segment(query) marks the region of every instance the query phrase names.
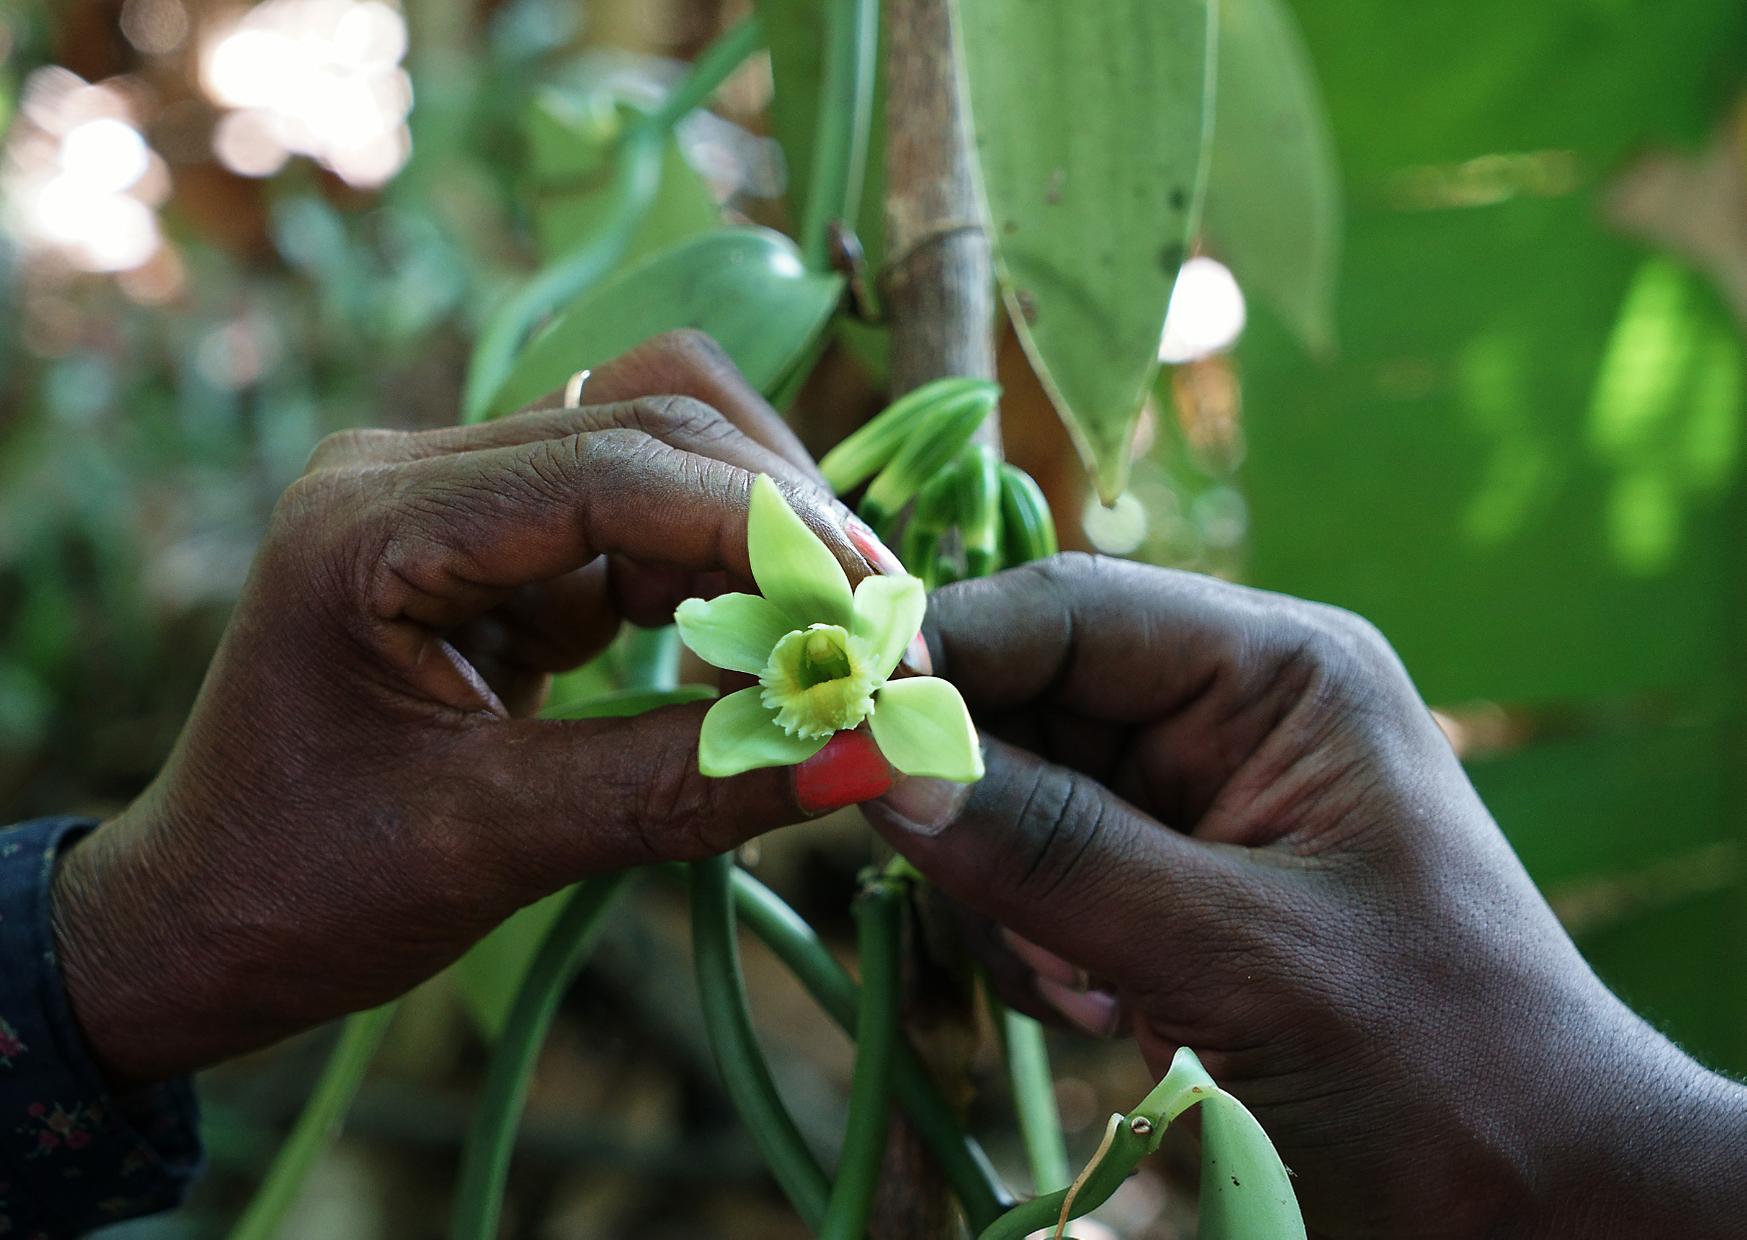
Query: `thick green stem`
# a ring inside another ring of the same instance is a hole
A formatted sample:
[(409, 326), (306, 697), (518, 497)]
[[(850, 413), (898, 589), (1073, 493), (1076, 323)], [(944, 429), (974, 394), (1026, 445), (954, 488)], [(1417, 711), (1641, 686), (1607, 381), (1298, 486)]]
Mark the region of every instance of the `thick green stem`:
[(493, 399), (531, 333), (545, 317), (592, 285), (622, 259), (659, 189), (664, 144), (674, 125), (708, 98), (763, 40), (762, 22), (749, 17), (726, 31), (697, 58), (693, 68), (658, 112), (633, 122), (623, 133), (613, 179), (608, 189), (609, 206), (601, 229), (582, 246), (537, 274), (492, 315), (475, 345), (465, 385), (462, 421), (472, 424), (487, 419)]
[[(975, 1141), (967, 1136), (931, 1073), (907, 1043), (899, 1037), (893, 1067), (893, 1090), (902, 1108), (933, 1153), (974, 1231), (982, 1231), (1012, 1205), (1012, 1199)], [(735, 905), (749, 928), (781, 959), (831, 1018), (854, 1037), (859, 1016), (859, 988), (802, 917), (751, 875), (735, 868), (732, 877)]]
[(595, 877), (579, 886), (550, 930), (525, 979), (495, 1051), (464, 1150), (458, 1194), (450, 1230), (451, 1240), (490, 1240), (497, 1235), (504, 1190), (518, 1125), (525, 1105), (533, 1066), (561, 1001), (596, 940), (607, 915), (635, 872), (624, 871)]
[(339, 1039), (311, 1097), (250, 1204), (230, 1234), (230, 1240), (271, 1240), (311, 1169), (336, 1141), (367, 1067), (386, 1032), (396, 1006), (393, 1002), (346, 1018)]
[(824, 1220), (831, 1187), (828, 1178), (806, 1145), (777, 1093), (751, 1023), (737, 942), (732, 878), (735, 868), (731, 854), (691, 864), (690, 893), (694, 962), (707, 1031), (723, 1082), (733, 1103), (774, 1177), (807, 1227), (816, 1234)]
[(900, 1037), (902, 886), (896, 882), (880, 879), (863, 891), (854, 908), (860, 943), (861, 984), (856, 1025), (856, 1050), (845, 1138), (820, 1240), (862, 1240), (874, 1206), (884, 1155), (890, 1110), (893, 1062)]
[(1059, 1117), (1043, 1029), (1037, 1021), (1009, 1009), (1002, 1014), (1010, 1078), (1019, 1122), (1037, 1195), (1045, 1195), (1069, 1187), (1072, 1177)]
[(872, 119), (879, 24), (879, 0), (826, 0), (826, 50), (809, 185), (799, 239), (804, 260), (811, 271), (828, 270), (828, 226), (834, 219), (851, 228), (859, 216)]

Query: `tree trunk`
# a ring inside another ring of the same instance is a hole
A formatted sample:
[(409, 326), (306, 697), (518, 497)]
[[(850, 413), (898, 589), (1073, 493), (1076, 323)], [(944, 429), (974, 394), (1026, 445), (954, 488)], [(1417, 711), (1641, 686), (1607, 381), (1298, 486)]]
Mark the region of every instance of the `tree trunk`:
[[(891, 339), (891, 397), (946, 376), (995, 377), (994, 288), (989, 244), (976, 199), (972, 152), (953, 51), (949, 0), (886, 0), (887, 72), (885, 241), (887, 260), (879, 282)], [(971, 1092), (967, 1069), (977, 1041), (973, 981), (953, 918), (932, 888), (921, 888), (905, 934), (905, 1032), (954, 1102), (967, 1103)], [(966, 1232), (962, 1216), (929, 1151), (895, 1107), (871, 1232), (877, 1240), (955, 1240)], [(978, 436), (999, 447), (999, 416), (992, 413)]]

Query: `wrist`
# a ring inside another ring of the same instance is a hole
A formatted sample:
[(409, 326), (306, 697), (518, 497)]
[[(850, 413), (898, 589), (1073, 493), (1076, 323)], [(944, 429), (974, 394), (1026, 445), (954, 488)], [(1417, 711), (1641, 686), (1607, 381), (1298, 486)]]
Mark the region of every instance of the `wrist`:
[(1489, 1234), (1502, 1240), (1520, 1237), (1661, 1237), (1678, 1234), (1688, 1240), (1739, 1236), (1747, 1213), (1747, 1178), (1739, 1173), (1747, 1152), (1747, 1088), (1702, 1067), (1616, 1001), (1618, 1037), (1609, 1040), (1613, 1053), (1593, 1055), (1591, 1071), (1569, 1073), (1563, 1085), (1564, 1105), (1531, 1117), (1542, 1153), (1527, 1181), (1525, 1198)]
[(57, 961), (73, 1018), (90, 1056), (113, 1091), (123, 1092), (181, 1075), (218, 1057), (202, 1053), (219, 1031), (201, 1002), (201, 986), (217, 972), (189, 928), (194, 919), (188, 891), (169, 866), (151, 862), (152, 835), (142, 802), (138, 803), (58, 856), (50, 888), (50, 916)]

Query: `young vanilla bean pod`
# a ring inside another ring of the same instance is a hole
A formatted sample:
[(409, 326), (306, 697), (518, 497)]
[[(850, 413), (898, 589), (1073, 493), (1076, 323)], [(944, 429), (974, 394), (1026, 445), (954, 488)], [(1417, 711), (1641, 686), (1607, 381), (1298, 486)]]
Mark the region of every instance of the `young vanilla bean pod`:
[(1055, 524), (1042, 490), (1030, 475), (1011, 464), (1003, 463), (1000, 473), (1002, 517), (1005, 529), (1005, 553), (1009, 564), (1019, 564), (1057, 554), (1058, 546)]
[(1001, 460), (999, 451), (988, 442), (969, 444), (958, 467), (959, 526), (966, 564), (966, 576), (973, 578), (986, 576), (1001, 568), (1002, 546)]
[(844, 494), (872, 476), (892, 460), (931, 413), (949, 401), (975, 391), (995, 388), (989, 381), (960, 377), (947, 377), (925, 384), (895, 401), (829, 451), (820, 462), (820, 470), (837, 494)]
[(999, 387), (991, 384), (987, 390), (969, 391), (936, 407), (868, 487), (859, 509), (861, 517), (880, 534), (888, 533), (893, 519), (927, 481), (944, 468), (971, 441), (998, 400)]

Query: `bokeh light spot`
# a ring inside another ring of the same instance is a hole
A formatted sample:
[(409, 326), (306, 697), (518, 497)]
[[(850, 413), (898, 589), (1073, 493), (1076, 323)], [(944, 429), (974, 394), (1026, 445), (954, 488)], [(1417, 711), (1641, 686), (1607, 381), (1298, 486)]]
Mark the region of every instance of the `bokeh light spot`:
[(1231, 272), (1224, 265), (1211, 258), (1199, 255), (1182, 265), (1171, 297), (1159, 353), (1159, 361), (1176, 365), (1229, 349), (1236, 342), (1246, 323), (1247, 313), (1243, 294)]

